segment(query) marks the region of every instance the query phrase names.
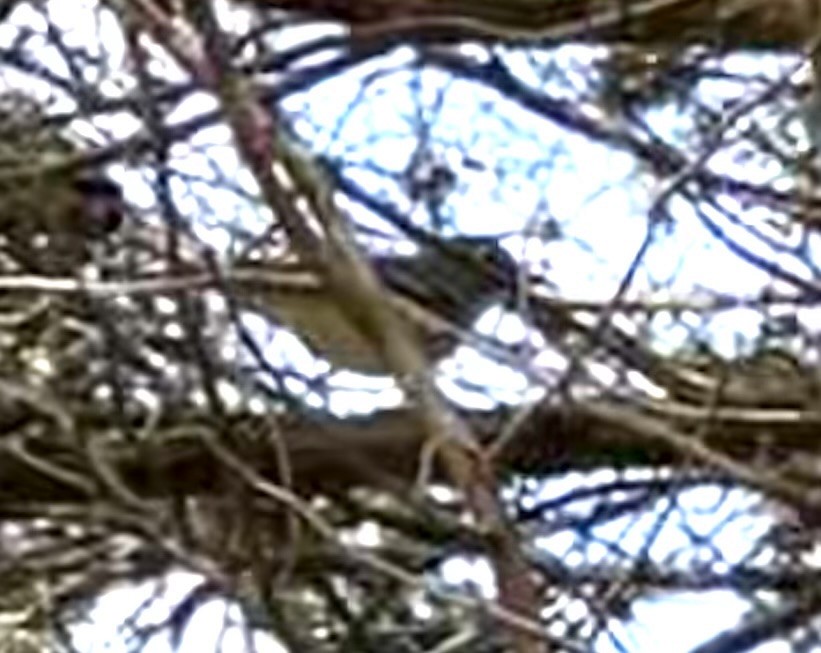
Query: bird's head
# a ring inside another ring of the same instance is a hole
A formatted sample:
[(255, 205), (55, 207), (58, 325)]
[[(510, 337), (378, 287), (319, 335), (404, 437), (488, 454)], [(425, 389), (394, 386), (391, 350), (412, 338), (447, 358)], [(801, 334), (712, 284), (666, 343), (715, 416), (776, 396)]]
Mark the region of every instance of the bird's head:
[(120, 186), (107, 177), (100, 174), (86, 174), (75, 179), (72, 185), (74, 190), (81, 199), (80, 206), (82, 217), (78, 225), (90, 238), (101, 238), (115, 231), (121, 226), (123, 219), (124, 200)]
[(514, 294), (519, 277), (519, 266), (509, 252), (500, 245), (497, 238), (488, 236), (459, 236), (447, 242), (447, 249), (452, 250), (454, 257), (462, 259), (464, 265), (472, 269), (488, 291), (495, 291), (500, 296)]
[(416, 301), (446, 317), (459, 326), (468, 327), (493, 302), (514, 297), (518, 275), (518, 266), (512, 256), (492, 237), (460, 236), (449, 240), (434, 240), (424, 243), (417, 254), (406, 257), (392, 257), (373, 261), (376, 269), (385, 282), (396, 291), (411, 297)]
[(82, 155), (82, 148), (61, 125), (60, 120), (52, 121), (41, 102), (23, 92), (9, 91), (0, 94), (0, 232), (23, 249), (33, 247), (47, 254), (52, 245), (62, 243), (61, 248), (74, 250), (76, 256), (70, 257), (82, 262), (86, 257), (86, 241), (100, 240), (118, 228), (122, 220), (124, 203), (119, 186), (98, 170), (68, 164)]

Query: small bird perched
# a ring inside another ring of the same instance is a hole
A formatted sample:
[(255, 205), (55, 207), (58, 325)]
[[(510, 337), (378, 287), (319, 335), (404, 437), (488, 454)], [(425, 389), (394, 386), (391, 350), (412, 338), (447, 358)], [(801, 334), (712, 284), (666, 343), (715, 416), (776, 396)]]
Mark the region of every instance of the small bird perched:
[[(412, 256), (379, 256), (371, 259), (374, 270), (389, 290), (398, 310), (413, 323), (426, 353), (432, 360), (441, 359), (453, 351), (460, 341), (459, 332), (468, 331), (485, 310), (497, 301), (510, 302), (515, 294), (518, 269), (516, 262), (492, 237), (458, 237), (444, 242), (433, 242)], [(314, 280), (306, 283), (278, 283), (265, 291), (263, 302), (253, 301), (254, 305), (303, 338), (315, 351), (336, 366), (368, 373), (386, 373), (385, 365), (377, 351), (354, 327), (322, 286)]]
[(119, 186), (99, 171), (87, 169), (78, 158), (80, 148), (59, 129), (49, 123), (43, 107), (36, 99), (18, 91), (8, 91), (0, 95), (0, 231), (10, 256), (25, 270), (42, 274), (72, 274), (90, 258), (90, 244), (100, 240), (120, 226), (124, 204)]

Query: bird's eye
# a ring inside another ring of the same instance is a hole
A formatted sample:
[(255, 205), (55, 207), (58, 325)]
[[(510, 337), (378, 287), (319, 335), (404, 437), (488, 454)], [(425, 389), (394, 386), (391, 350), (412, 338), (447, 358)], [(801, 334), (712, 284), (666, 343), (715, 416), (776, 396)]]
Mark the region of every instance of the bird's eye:
[[(509, 256), (495, 240), (489, 239), (478, 242), (475, 251), (482, 264), (492, 267), (504, 265)], [(510, 262), (512, 263), (512, 258)]]
[(490, 242), (482, 242), (477, 250), (483, 259), (489, 262), (494, 262), (499, 258), (500, 250), (498, 244), (494, 241)]

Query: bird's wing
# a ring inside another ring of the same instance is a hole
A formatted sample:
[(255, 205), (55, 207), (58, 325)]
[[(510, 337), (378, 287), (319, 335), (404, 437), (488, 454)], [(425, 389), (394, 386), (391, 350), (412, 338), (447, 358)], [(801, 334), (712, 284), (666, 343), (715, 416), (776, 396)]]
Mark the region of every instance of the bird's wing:
[[(344, 313), (337, 300), (330, 295), (317, 276), (294, 264), (289, 263), (281, 265), (257, 264), (235, 269), (231, 276), (236, 282), (240, 301), (248, 308), (288, 328), (304, 339), (316, 353), (326, 358), (337, 366), (369, 373), (386, 373), (385, 365), (372, 343), (364, 337)], [(391, 291), (388, 296), (395, 308), (408, 323), (414, 325), (414, 330), (429, 350), (431, 343), (436, 343), (434, 357), (444, 352), (444, 342), (456, 342), (458, 329), (431, 309), (406, 296)]]

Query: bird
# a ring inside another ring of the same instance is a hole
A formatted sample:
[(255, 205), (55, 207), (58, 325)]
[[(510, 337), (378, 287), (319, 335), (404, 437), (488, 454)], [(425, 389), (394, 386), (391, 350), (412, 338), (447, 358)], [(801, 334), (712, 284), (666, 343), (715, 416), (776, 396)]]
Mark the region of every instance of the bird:
[(123, 219), (124, 201), (120, 187), (101, 170), (84, 165), (80, 159), (81, 149), (62, 130), (49, 122), (45, 109), (38, 100), (21, 91), (6, 91), (0, 95), (0, 230), (8, 256), (23, 270), (40, 274), (71, 275), (91, 259), (91, 244), (100, 241), (119, 228)]
[[(370, 258), (373, 270), (390, 293), (390, 297), (402, 317), (410, 320), (427, 356), (432, 360), (441, 360), (451, 353), (460, 342), (460, 334), (469, 330), (484, 311), (497, 302), (512, 306), (518, 277), (518, 266), (512, 256), (492, 237), (461, 236), (441, 241), (434, 238), (411, 256), (381, 255)], [(272, 283), (253, 303), (255, 307), (303, 339), (311, 349), (337, 367), (370, 374), (384, 374), (388, 372), (378, 351), (349, 321), (340, 306), (314, 277), (297, 279), (286, 275), (281, 278), (282, 283)]]

